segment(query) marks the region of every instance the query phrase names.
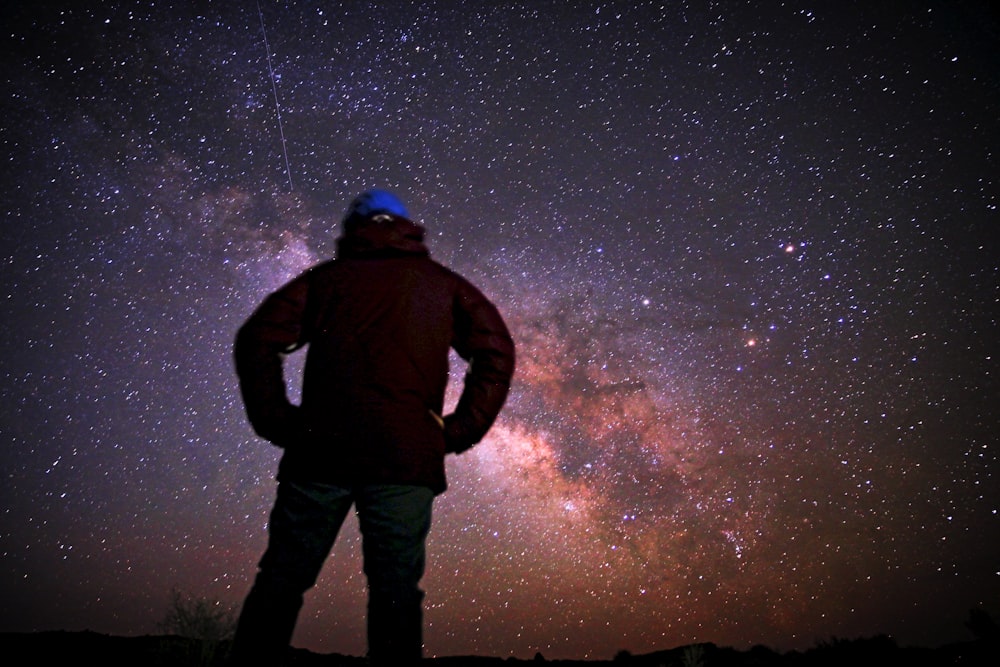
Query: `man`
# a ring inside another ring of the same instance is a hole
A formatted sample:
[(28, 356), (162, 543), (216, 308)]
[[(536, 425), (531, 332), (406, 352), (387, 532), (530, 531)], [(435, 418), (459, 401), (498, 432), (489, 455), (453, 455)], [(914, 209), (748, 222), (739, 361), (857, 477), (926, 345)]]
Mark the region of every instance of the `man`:
[[(350, 508), (355, 507), (361, 532), (364, 569), (368, 585), (368, 655), (373, 664), (406, 665), (422, 658), (422, 578), (433, 497), (446, 490), (444, 455), (466, 451), (485, 436), (505, 402), (514, 368), (514, 346), (505, 323), (494, 305), (465, 279), (431, 259), (424, 243), (424, 229), (410, 220), (404, 204), (388, 191), (370, 190), (354, 199), (344, 220), (336, 259), (314, 266), (265, 299), (237, 334), (233, 356), (248, 417), (256, 433), (284, 450), (277, 470), (278, 491), (268, 527), (269, 541), (253, 585), (244, 602), (230, 657), (233, 665), (278, 665), (290, 642), (305, 591), (313, 586)], [(282, 356), (307, 345), (300, 406), (287, 399)], [(454, 412), (442, 416), (451, 348), (469, 364)]]

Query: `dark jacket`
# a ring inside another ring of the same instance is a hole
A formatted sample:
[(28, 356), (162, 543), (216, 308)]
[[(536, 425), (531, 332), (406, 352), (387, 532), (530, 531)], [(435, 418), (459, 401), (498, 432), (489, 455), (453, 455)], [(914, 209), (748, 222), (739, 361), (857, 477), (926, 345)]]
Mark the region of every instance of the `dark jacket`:
[[(446, 489), (444, 453), (461, 452), (482, 440), (505, 402), (514, 367), (514, 345), (505, 323), (494, 305), (468, 281), (431, 259), (423, 242), (423, 228), (402, 217), (385, 215), (348, 225), (338, 243), (338, 258), (313, 267), (266, 298), (237, 334), (234, 351), (237, 372), (248, 417), (257, 434), (284, 449), (277, 479), (323, 481), (341, 484), (386, 483), (425, 485), (440, 493)], [(300, 407), (287, 399), (282, 363), (284, 355), (307, 345)], [(463, 388), (453, 413), (441, 418), (449, 370), (449, 349), (468, 362)]]

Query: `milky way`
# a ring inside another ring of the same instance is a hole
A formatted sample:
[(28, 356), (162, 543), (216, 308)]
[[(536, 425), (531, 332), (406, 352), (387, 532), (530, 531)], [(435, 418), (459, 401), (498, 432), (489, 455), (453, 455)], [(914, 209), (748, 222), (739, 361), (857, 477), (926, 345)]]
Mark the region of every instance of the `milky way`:
[[(836, 637), (891, 635), (902, 644), (932, 645), (970, 637), (963, 623), (972, 607), (1000, 614), (997, 357), (1000, 253), (997, 242), (1000, 28), (989, 3), (839, 3), (826, 9), (798, 3), (503, 2), (343, 3), (347, 8), (267, 1), (256, 3), (7, 3), (4, 7), (2, 350), (3, 521), (0, 525), (0, 631), (91, 630), (124, 635), (156, 633), (174, 591), (238, 609), (264, 546), (279, 452), (252, 434), (239, 399), (230, 349), (236, 329), (265, 295), (308, 266), (333, 255), (339, 222), (351, 197), (370, 186), (392, 189), (427, 230), (432, 256), (467, 276), (497, 303), (514, 333), (520, 361), (508, 404), (490, 435), (470, 453), (448, 459), (449, 490), (437, 499), (426, 578), (426, 654), (606, 659), (698, 642), (793, 649)], [(365, 586), (353, 518), (306, 603), (293, 644), (315, 651), (363, 655)], [(455, 357), (449, 399), (455, 401), (464, 369)], [(288, 378), (294, 396), (302, 358), (291, 356)]]

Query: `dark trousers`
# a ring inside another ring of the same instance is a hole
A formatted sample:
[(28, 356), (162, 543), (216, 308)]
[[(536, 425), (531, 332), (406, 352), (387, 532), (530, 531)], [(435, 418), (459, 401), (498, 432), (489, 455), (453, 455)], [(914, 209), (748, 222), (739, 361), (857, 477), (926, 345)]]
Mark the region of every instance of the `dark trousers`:
[(422, 656), (422, 603), (424, 592), (418, 587), (425, 568), (425, 542), (430, 527), (433, 492), (427, 487), (399, 485), (373, 485), (349, 489), (328, 484), (281, 482), (270, 518), (268, 546), (260, 562), (255, 581), (244, 602), (230, 655), (230, 665), (280, 665), (290, 643), (305, 592), (314, 584), (352, 504), (358, 516), (362, 540), (363, 563), (368, 585), (368, 657), (373, 664), (404, 665), (419, 662)]

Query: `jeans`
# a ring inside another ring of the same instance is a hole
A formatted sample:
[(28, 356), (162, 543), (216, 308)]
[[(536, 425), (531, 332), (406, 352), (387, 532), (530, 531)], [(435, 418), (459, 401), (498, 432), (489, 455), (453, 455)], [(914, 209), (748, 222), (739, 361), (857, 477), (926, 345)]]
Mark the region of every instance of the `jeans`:
[(280, 482), (269, 525), (269, 541), (254, 582), (244, 602), (230, 654), (230, 665), (279, 665), (290, 643), (305, 591), (313, 587), (351, 506), (355, 507), (362, 537), (363, 564), (369, 590), (367, 626), (369, 659), (373, 664), (404, 665), (419, 662), (422, 656), (422, 603), (424, 592), (418, 587), (425, 568), (425, 542), (430, 527), (433, 490), (420, 486), (396, 485), (372, 485), (349, 489), (326, 483)]

